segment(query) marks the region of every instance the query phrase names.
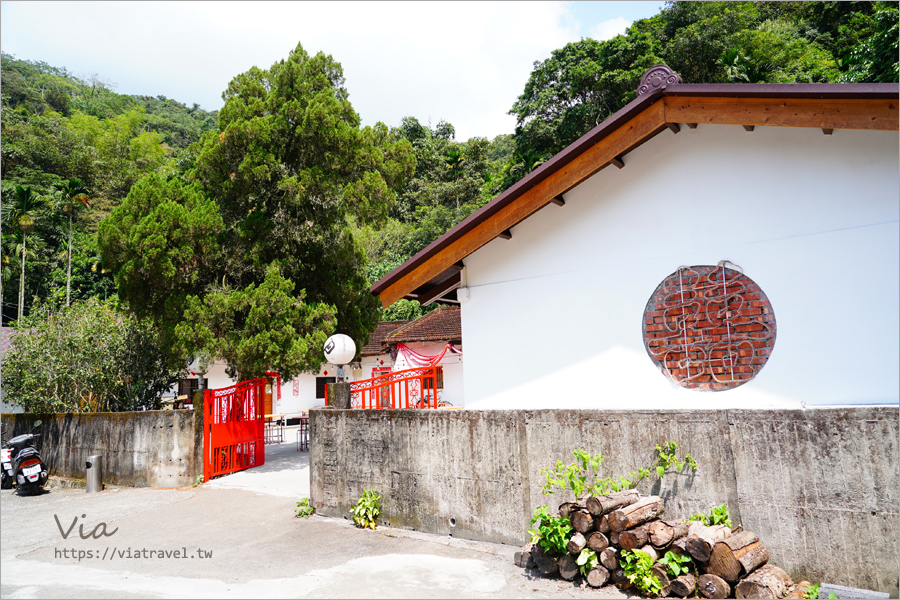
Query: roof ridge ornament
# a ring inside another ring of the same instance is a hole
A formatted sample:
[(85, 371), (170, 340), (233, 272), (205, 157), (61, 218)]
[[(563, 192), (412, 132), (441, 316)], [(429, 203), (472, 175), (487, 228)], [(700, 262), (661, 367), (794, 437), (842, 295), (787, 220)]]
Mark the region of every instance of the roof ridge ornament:
[(682, 83), (681, 77), (670, 68), (662, 63), (649, 68), (642, 77), (638, 91), (639, 96), (665, 89), (669, 85)]

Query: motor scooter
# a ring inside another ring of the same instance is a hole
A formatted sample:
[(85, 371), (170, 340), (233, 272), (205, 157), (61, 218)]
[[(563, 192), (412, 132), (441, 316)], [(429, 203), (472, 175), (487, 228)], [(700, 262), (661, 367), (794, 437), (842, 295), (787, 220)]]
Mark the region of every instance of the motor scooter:
[(43, 421), (37, 420), (30, 433), (14, 437), (3, 444), (0, 448), (0, 488), (5, 489), (10, 489), (14, 483), (19, 494), (36, 494), (41, 492), (48, 479), (48, 472), (38, 452), (34, 447), (34, 439), (41, 434), (34, 433), (41, 425)]

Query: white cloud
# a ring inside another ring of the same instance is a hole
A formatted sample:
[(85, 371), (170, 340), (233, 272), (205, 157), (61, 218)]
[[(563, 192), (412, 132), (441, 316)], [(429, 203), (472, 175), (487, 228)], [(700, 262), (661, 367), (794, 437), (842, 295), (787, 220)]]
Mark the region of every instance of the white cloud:
[(631, 22), (622, 17), (612, 18), (598, 23), (590, 28), (590, 36), (597, 40), (604, 41), (625, 33), (626, 29), (631, 25)]

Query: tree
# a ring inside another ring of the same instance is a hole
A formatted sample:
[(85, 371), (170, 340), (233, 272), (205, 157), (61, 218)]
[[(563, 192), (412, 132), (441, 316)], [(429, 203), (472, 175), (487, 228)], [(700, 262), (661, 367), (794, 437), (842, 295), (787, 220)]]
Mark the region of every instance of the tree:
[[(255, 67), (233, 79), (225, 92), (216, 130), (207, 132), (194, 148), (195, 166), (185, 174), (195, 196), (204, 195), (203, 208), (191, 217), (187, 202), (169, 202), (161, 179), (148, 178), (135, 185), (119, 212), (114, 212), (100, 228), (100, 243), (105, 265), (114, 271), (121, 295), (140, 315), (150, 315), (184, 353), (223, 356), (241, 377), (253, 377), (273, 369), (285, 376), (319, 366), (318, 340), (332, 330), (348, 334), (362, 346), (375, 326), (379, 314), (377, 300), (369, 293), (365, 275), (365, 256), (350, 231), (349, 220), (381, 224), (415, 165), (409, 142), (392, 134), (383, 124), (363, 128), (347, 97), (340, 64), (322, 53), (310, 57), (299, 44), (288, 58), (265, 70)], [(266, 335), (266, 323), (280, 332)], [(201, 211), (205, 225), (198, 228)]]
[(3, 206), (3, 221), (21, 233), (21, 273), (19, 289), (17, 320), (21, 319), (24, 314), (25, 276), (25, 265), (27, 253), (27, 234), (34, 229), (35, 219), (39, 211), (46, 203), (46, 199), (38, 196), (30, 187), (16, 186), (13, 190), (13, 203), (6, 202)]
[(71, 292), (72, 243), (72, 228), (73, 218), (79, 208), (90, 207), (90, 200), (87, 195), (87, 191), (82, 181), (74, 177), (64, 184), (56, 187), (61, 197), (61, 210), (68, 218), (67, 270), (66, 287), (66, 306), (70, 306)]
[(160, 396), (184, 374), (186, 363), (182, 362), (178, 368), (171, 368), (167, 347), (150, 324), (120, 312), (112, 302), (102, 302), (95, 298), (67, 307), (55, 308), (48, 304), (37, 305), (31, 314), (17, 322), (11, 347), (4, 357), (3, 383), (6, 401), (30, 412), (101, 412), (160, 408)]

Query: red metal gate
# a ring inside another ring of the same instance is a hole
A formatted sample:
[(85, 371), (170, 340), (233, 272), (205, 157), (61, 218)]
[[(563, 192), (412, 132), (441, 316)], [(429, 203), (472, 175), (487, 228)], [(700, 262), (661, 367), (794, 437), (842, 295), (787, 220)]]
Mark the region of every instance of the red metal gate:
[(213, 390), (206, 390), (204, 396), (204, 482), (213, 477), (264, 464), (265, 460), (264, 441), (264, 420), (263, 407), (266, 379), (260, 378), (241, 382), (228, 388)]
[[(373, 409), (404, 408), (438, 408), (448, 404), (440, 399), (440, 390), (436, 389), (437, 372), (440, 367), (430, 366), (391, 372), (368, 379), (350, 383), (351, 408)], [(328, 405), (327, 388), (326, 386), (326, 406)]]

